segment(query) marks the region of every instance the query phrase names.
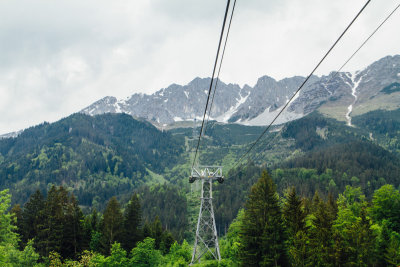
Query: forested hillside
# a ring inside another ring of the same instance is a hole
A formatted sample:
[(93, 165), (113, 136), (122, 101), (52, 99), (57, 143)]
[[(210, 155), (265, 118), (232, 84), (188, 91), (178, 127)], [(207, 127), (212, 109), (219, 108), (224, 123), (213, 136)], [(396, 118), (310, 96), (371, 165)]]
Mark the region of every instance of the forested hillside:
[(74, 114), (55, 123), (46, 123), (27, 129), (19, 137), (0, 140), (0, 188), (9, 188), (14, 196), (13, 202), (24, 203), (32, 192), (38, 189), (44, 192), (52, 185), (63, 185), (71, 190), (78, 198), (81, 204), (87, 206), (104, 207), (104, 203), (113, 195), (131, 194), (132, 190), (147, 182), (151, 182), (154, 178), (149, 170), (159, 173), (177, 162), (183, 149), (183, 141), (166, 132), (161, 132), (149, 123), (137, 121), (127, 114), (106, 114), (93, 117), (81, 114)]
[[(148, 123), (139, 121), (125, 114), (105, 114), (92, 117), (81, 114), (76, 114), (54, 123), (47, 123), (28, 129), (16, 138), (0, 139), (0, 189), (10, 189), (13, 203), (20, 204), (13, 207), (20, 239), (19, 248), (34, 249), (38, 253), (36, 259), (48, 261), (66, 259), (78, 259), (81, 252), (91, 250), (95, 254), (84, 254), (89, 258), (107, 265), (113, 259), (113, 254), (131, 251), (126, 242), (136, 243), (142, 252), (149, 250), (156, 254), (156, 261), (165, 263), (175, 257), (184, 262), (189, 260), (191, 248), (184, 240), (193, 242), (199, 202), (199, 185), (190, 186), (187, 180), (198, 129), (178, 128), (167, 131), (160, 131)], [(220, 164), (224, 166), (225, 183), (214, 185), (214, 206), (218, 233), (222, 239), (221, 248), (225, 258), (233, 262), (247, 261), (234, 243), (247, 242), (239, 234), (245, 213), (238, 212), (243, 208), (250, 209), (245, 202), (251, 201), (252, 188), (266, 168), (274, 184), (273, 188), (281, 197), (287, 197), (290, 188), (294, 188), (300, 197), (308, 228), (303, 229), (303, 241), (292, 239), (281, 246), (282, 251), (288, 250), (289, 258), (272, 258), (284, 265), (297, 260), (290, 255), (297, 242), (314, 242), (317, 227), (314, 217), (320, 216), (318, 207), (335, 206), (333, 200), (345, 194), (356, 194), (366, 206), (371, 206), (378, 191), (390, 185), (396, 191), (400, 183), (399, 134), (399, 110), (389, 111), (375, 111), (353, 118), (354, 127), (349, 127), (343, 123), (316, 113), (280, 126), (274, 126), (249, 155), (249, 162), (243, 161), (236, 169), (230, 169), (265, 128), (210, 122), (200, 146), (200, 163), (205, 164)], [(339, 260), (328, 253), (343, 253), (337, 251), (331, 240), (326, 240), (331, 252), (321, 252), (321, 259), (310, 258), (311, 251), (293, 257), (306, 257), (307, 261), (320, 264)], [(136, 239), (127, 242), (121, 229), (131, 227), (126, 218), (134, 214), (140, 215)], [(392, 245), (383, 249), (389, 255), (397, 245), (392, 232), (374, 232), (374, 245), (380, 245), (383, 237)], [(121, 222), (114, 227), (115, 235), (110, 237), (106, 226), (109, 215)], [(386, 230), (384, 218), (379, 216), (369, 223)], [(387, 262), (386, 257), (373, 256), (368, 262)], [(340, 213), (335, 213), (329, 223), (333, 226)], [(284, 204), (279, 200), (279, 213), (285, 212)], [(126, 253), (126, 262), (138, 259)], [(172, 252), (168, 250), (175, 239), (181, 244), (176, 243)], [(133, 200), (136, 211), (128, 215)], [(364, 220), (361, 213), (356, 213), (357, 220)], [(69, 222), (75, 222), (75, 228), (70, 228)], [(49, 234), (48, 228), (54, 228), (54, 234)], [(38, 223), (37, 220), (46, 220), (46, 224)], [(36, 237), (34, 243), (29, 243), (29, 239)], [(113, 245), (113, 241), (120, 243), (120, 247)], [(312, 200), (317, 193), (319, 200)], [(58, 255), (50, 254), (53, 249)], [(183, 253), (179, 258), (175, 253)], [(56, 212), (63, 210), (63, 215)]]
[(363, 115), (354, 117), (353, 121), (356, 126), (366, 130), (370, 132), (370, 139), (372, 139), (388, 150), (393, 152), (400, 156), (400, 109), (389, 111), (380, 110), (372, 111)]
[[(386, 184), (391, 184), (396, 187), (400, 187), (400, 159), (396, 147), (400, 145), (397, 135), (400, 124), (397, 115), (400, 110), (395, 111), (376, 111), (357, 117), (354, 121), (357, 127), (348, 127), (343, 123), (324, 117), (317, 113), (313, 113), (303, 118), (286, 124), (281, 131), (271, 133), (263, 139), (255, 154), (249, 156), (255, 161), (227, 173), (227, 180), (224, 184), (215, 186), (216, 218), (218, 227), (225, 231), (237, 213), (239, 209), (243, 207), (247, 194), (264, 167), (268, 168), (280, 194), (283, 194), (288, 187), (292, 186), (304, 196), (311, 197), (317, 192), (322, 196), (327, 197), (330, 192), (335, 196), (344, 191), (347, 185), (359, 187), (369, 199), (375, 190)], [(381, 128), (386, 128), (387, 134), (378, 134)], [(370, 139), (370, 134), (376, 137)], [(285, 159), (279, 160), (283, 155)]]

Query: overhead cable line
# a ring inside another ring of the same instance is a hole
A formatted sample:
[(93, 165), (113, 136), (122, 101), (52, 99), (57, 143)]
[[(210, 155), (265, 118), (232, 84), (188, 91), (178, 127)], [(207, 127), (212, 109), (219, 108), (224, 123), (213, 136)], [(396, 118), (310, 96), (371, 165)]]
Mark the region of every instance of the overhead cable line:
[(336, 45), (341, 39), (348, 30), (359, 16), (364, 10), (371, 1), (372, 0), (368, 0), (357, 14), (346, 28), (338, 38), (327, 52), (312, 71), (305, 80), (300, 86), (289, 100), (283, 107), (280, 111), (274, 118), (272, 121), (251, 146), (239, 159), (233, 167), (234, 168), (243, 160), (261, 139), (281, 114), (291, 102), (294, 98), (304, 86), (306, 83), (325, 59), (330, 53)]
[(230, 3), (230, 0), (228, 0), (227, 3), (224, 18), (221, 32), (218, 47), (214, 65), (213, 71), (212, 73), (210, 85), (208, 93), (207, 100), (205, 108), (201, 127), (198, 140), (194, 158), (193, 160), (192, 167), (193, 168), (195, 163), (199, 147), (202, 134), (206, 115), (208, 107), (208, 105), (212, 89), (212, 86), (214, 78), (216, 68), (219, 56), (220, 49), (224, 32), (226, 21)]
[(218, 85), (221, 68), (224, 57), (226, 46), (230, 31), (232, 20), (235, 8), (236, 2), (236, 0), (234, 0), (234, 3), (232, 9), (229, 23), (226, 36), (224, 45), (222, 53), (218, 71), (217, 76), (215, 83), (213, 94), (211, 99), (211, 103), (208, 114), (207, 120), (204, 131), (204, 134), (206, 134), (207, 129), (209, 121), (211, 114), (213, 104), (216, 90), (217, 90), (217, 85)]
[(395, 8), (381, 23), (369, 36), (358, 48), (344, 63), (331, 77), (326, 83), (327, 84), (337, 76), (337, 75), (347, 64), (359, 51), (371, 38), (383, 25), (395, 12), (400, 6), (400, 4), (398, 4)]

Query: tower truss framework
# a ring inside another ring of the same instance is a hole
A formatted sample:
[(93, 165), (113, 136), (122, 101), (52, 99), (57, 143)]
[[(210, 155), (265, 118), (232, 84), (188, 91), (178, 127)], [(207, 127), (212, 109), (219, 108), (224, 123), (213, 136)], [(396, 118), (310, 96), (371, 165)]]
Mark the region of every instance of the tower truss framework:
[(219, 260), (221, 259), (218, 240), (215, 219), (212, 202), (212, 185), (215, 180), (221, 183), (225, 180), (222, 174), (222, 166), (200, 166), (192, 169), (191, 175), (188, 182), (192, 183), (198, 180), (201, 182), (201, 201), (197, 225), (195, 240), (191, 263), (192, 264), (199, 262), (202, 256), (209, 252), (215, 259)]

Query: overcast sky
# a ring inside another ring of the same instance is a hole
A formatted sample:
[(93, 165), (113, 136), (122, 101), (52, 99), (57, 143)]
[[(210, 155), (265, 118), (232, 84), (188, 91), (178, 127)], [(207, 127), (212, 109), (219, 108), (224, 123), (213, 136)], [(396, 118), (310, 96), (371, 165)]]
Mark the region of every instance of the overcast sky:
[[(58, 0), (0, 0), (0, 134), (16, 131), (46, 121), (52, 122), (78, 111), (107, 95), (125, 98), (136, 92), (152, 93), (173, 83), (186, 84), (196, 77), (211, 77), (226, 0), (220, 0)], [(223, 82), (254, 85), (260, 76), (267, 75), (277, 79), (298, 75), (307, 76), (312, 69), (364, 4), (366, 0), (274, 0), (238, 0), (220, 78)], [(317, 75), (325, 75), (339, 67), (395, 7), (400, 0), (372, 1), (343, 40), (317, 71)], [(400, 11), (397, 11), (385, 25), (348, 65), (345, 70), (352, 71), (360, 69), (384, 56), (400, 54)]]

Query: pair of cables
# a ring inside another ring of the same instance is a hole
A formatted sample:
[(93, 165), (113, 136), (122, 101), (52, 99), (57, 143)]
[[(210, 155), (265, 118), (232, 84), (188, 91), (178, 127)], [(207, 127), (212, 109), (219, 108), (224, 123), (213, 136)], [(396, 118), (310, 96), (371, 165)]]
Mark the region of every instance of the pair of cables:
[[(219, 79), (223, 59), (231, 25), (236, 3), (236, 0), (235, 1), (232, 9), (225, 41), (217, 76), (215, 83), (214, 82), (214, 77), (220, 50), (225, 28), (226, 20), (230, 4), (230, 0), (228, 0), (227, 3), (223, 24), (220, 36), (218, 48), (210, 83), (205, 110), (204, 111), (203, 118), (192, 166), (193, 169), (197, 156), (202, 136), (205, 132), (209, 123), (211, 111)], [(278, 118), (304, 86), (310, 78), (349, 29), (372, 0), (368, 0), (338, 38), (322, 58), (289, 100), (257, 139), (252, 143), (250, 147), (236, 162), (233, 166), (233, 168), (237, 167), (244, 158), (246, 158), (256, 145), (269, 130)], [(358, 48), (331, 77), (328, 82), (332, 80), (359, 51), (395, 12), (400, 7), (399, 3), (395, 8)], [(210, 107), (209, 108), (210, 97), (213, 90)], [(208, 113), (207, 121), (205, 123), (205, 118)], [(214, 90), (213, 89), (213, 85), (214, 84)]]
[(279, 112), (270, 123), (266, 128), (256, 140), (257, 141), (253, 142), (249, 149), (244, 153), (234, 165), (233, 168), (234, 168), (239, 165), (239, 164), (245, 157), (249, 155), (250, 152), (267, 132), (268, 132), (272, 125), (288, 106), (295, 97), (304, 86), (310, 78), (326, 58), (337, 44), (360, 15), (365, 9), (371, 1), (372, 0), (368, 0), (357, 14), (330, 48), (325, 54), (322, 58), (303, 82)]
[[(221, 48), (222, 40), (224, 35), (227, 17), (230, 5), (230, 0), (228, 0), (227, 3), (223, 22), (222, 29), (220, 35), (218, 47), (212, 74), (209, 88), (207, 98), (206, 104), (204, 112), (201, 126), (196, 148), (192, 165), (192, 169), (194, 167), (199, 149), (201, 140), (203, 133), (205, 134), (209, 121), (212, 107), (214, 100), (215, 94), (217, 87), (222, 64), (225, 52), (225, 50), (231, 26), (233, 16), (236, 4), (236, 0), (235, 0), (232, 8), (228, 27), (227, 32), (225, 36), (225, 40), (222, 54), (216, 79), (215, 84), (214, 83), (214, 77), (218, 61)], [(208, 108), (211, 94), (212, 94), (210, 108)], [(205, 120), (208, 113), (208, 117), (207, 121)], [(213, 83), (214, 85), (214, 91), (213, 88)], [(212, 93), (213, 90), (213, 95)]]
[[(370, 0), (365, 3), (365, 4), (355, 17), (336, 41), (317, 65), (306, 79), (297, 90), (287, 103), (283, 107), (257, 139), (243, 155), (239, 159), (233, 166), (232, 169), (236, 168), (244, 158), (248, 157), (250, 152), (268, 131), (277, 119), (288, 106), (294, 98), (304, 86), (305, 84), (322, 62), (336, 45), (342, 37), (347, 31), (354, 22), (364, 10), (370, 2)], [(342, 65), (329, 79), (326, 84), (327, 84), (337, 76), (340, 72), (347, 64), (360, 50), (376, 33), (388, 20), (398, 9), (400, 6), (400, 2), (391, 12), (364, 41), (353, 53)]]

